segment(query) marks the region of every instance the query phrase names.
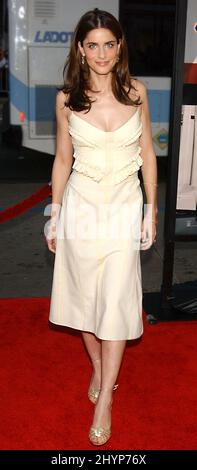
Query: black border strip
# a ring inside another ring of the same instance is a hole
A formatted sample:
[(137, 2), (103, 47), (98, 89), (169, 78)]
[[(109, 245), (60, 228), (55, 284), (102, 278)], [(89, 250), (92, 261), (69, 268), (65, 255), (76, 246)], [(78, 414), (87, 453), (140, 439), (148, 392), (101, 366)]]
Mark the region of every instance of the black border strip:
[(183, 98), (184, 66), (185, 44), (186, 31), (187, 13), (188, 1), (184, 0), (180, 2), (177, 0), (176, 4), (174, 46), (173, 69), (171, 95), (170, 114), (169, 141), (168, 151), (167, 174), (165, 210), (164, 231), (164, 256), (161, 291), (161, 308), (159, 314), (161, 320), (165, 318), (166, 312), (169, 308), (168, 300), (171, 294), (173, 278), (174, 256), (174, 247), (175, 241), (182, 238), (175, 236), (176, 216), (177, 190), (178, 176), (180, 141), (181, 125), (180, 127)]

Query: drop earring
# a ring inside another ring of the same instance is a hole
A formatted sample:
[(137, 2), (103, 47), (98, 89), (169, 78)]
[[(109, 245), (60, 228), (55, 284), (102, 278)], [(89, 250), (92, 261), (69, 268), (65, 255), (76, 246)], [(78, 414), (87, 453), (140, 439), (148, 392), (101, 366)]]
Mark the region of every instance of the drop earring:
[(118, 55), (116, 61), (118, 64), (119, 60), (119, 56)]
[(81, 62), (83, 66), (85, 64), (85, 60), (84, 59), (85, 55), (82, 55)]

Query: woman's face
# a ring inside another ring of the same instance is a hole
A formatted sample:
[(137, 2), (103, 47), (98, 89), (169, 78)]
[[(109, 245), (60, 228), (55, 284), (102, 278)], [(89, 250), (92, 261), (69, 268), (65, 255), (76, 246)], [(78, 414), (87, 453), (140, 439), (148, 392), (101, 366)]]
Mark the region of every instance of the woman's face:
[(105, 28), (97, 28), (99, 29), (94, 29), (89, 32), (83, 42), (83, 48), (80, 42), (78, 42), (78, 46), (82, 55), (85, 55), (85, 60), (88, 64), (89, 68), (98, 74), (103, 75), (108, 74), (113, 68), (116, 63), (120, 48), (120, 41), (118, 45), (116, 38), (111, 31)]

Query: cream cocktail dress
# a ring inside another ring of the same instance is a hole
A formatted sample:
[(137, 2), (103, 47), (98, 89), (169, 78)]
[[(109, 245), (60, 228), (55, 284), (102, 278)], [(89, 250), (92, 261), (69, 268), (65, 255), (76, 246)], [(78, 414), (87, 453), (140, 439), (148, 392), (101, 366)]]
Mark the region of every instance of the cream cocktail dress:
[(111, 132), (104, 131), (89, 123), (72, 111), (69, 120), (69, 132), (71, 136), (74, 149), (74, 160), (72, 171), (65, 187), (57, 228), (57, 240), (54, 267), (49, 319), (53, 323), (93, 333), (100, 339), (113, 340), (134, 339), (142, 335), (143, 331), (142, 314), (142, 296), (140, 250), (140, 244), (143, 198), (137, 171), (143, 163), (140, 153), (139, 138), (142, 132), (140, 109), (137, 108), (132, 116), (119, 128)]

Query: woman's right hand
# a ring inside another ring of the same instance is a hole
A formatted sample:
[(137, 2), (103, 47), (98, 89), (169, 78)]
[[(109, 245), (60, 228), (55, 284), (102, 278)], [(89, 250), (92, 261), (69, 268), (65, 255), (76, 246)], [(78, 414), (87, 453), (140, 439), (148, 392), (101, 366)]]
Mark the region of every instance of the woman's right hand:
[(46, 242), (48, 246), (48, 248), (51, 252), (56, 253), (56, 244), (57, 240), (56, 233), (56, 224), (52, 218), (51, 218), (49, 222), (46, 238)]
[(47, 242), (48, 248), (51, 252), (56, 253), (56, 239), (52, 239), (54, 240), (47, 240)]
[(45, 227), (45, 237), (48, 248), (51, 252), (56, 253), (57, 237), (57, 226), (59, 218), (59, 216), (61, 208), (61, 204), (56, 203), (52, 203), (51, 208), (51, 216)]

